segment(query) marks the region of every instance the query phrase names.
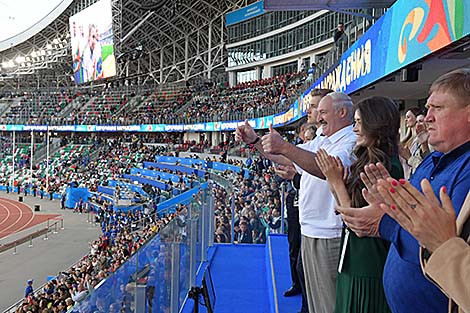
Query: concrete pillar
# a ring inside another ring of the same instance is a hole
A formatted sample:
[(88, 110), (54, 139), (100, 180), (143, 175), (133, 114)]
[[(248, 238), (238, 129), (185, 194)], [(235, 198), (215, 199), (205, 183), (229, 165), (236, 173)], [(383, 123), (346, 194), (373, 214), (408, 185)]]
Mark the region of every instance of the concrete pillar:
[(263, 80), (264, 78), (268, 78), (272, 76), (271, 73), (271, 66), (269, 65), (264, 65), (262, 76)]
[(211, 133), (212, 137), (212, 145), (214, 146), (218, 145), (221, 141), (221, 133), (219, 132), (213, 132)]
[(263, 71), (263, 67), (259, 66), (258, 66), (255, 68), (256, 72), (256, 80), (261, 79), (262, 79)]
[(229, 79), (229, 86), (231, 87), (236, 85), (237, 83), (237, 76), (235, 71), (231, 71), (228, 73)]

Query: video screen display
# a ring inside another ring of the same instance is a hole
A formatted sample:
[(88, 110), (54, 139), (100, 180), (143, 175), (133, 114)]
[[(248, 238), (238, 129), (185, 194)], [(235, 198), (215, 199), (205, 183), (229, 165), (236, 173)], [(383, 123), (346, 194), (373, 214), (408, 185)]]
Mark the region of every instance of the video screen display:
[(114, 52), (112, 22), (112, 15), (111, 0), (101, 0), (69, 18), (69, 22), (73, 62), (73, 76), (75, 83), (80, 84), (109, 77), (116, 75), (116, 60)]

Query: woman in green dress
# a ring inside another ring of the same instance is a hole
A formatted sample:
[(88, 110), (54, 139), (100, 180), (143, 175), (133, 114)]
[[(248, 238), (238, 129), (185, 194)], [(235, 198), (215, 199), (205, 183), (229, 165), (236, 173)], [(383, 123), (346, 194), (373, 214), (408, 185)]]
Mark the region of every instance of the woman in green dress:
[[(403, 177), (403, 171), (398, 156), (398, 132), (400, 125), (400, 119), (398, 107), (391, 99), (383, 97), (372, 97), (361, 101), (355, 106), (354, 125), (354, 130), (357, 135), (357, 143), (354, 151), (356, 159), (346, 175), (340, 160), (327, 154), (323, 149), (317, 153), (316, 160), (328, 181), (339, 205), (350, 207), (362, 207), (368, 204), (362, 193), (364, 185), (360, 177), (365, 165), (379, 162), (383, 163), (392, 176), (397, 179)], [(375, 313), (390, 312), (383, 290), (382, 278), (383, 270), (388, 251), (389, 245), (386, 241), (378, 238), (360, 238), (344, 227), (342, 234), (336, 291), (335, 313)]]

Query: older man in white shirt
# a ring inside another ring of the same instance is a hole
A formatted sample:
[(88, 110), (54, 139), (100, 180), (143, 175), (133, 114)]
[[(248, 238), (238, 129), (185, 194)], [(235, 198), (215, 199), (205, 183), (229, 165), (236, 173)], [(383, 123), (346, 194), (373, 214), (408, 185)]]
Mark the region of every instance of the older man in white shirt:
[(353, 106), (351, 98), (344, 93), (334, 92), (323, 97), (319, 103), (317, 120), (320, 124), (322, 134), (306, 144), (296, 146), (284, 141), (280, 135), (271, 128), (270, 133), (260, 139), (247, 123), (237, 128), (236, 135), (237, 139), (253, 144), (260, 151), (273, 161), (279, 164), (286, 165), (294, 164), (300, 173), (306, 172), (311, 175), (302, 175), (301, 182), (301, 190), (306, 191), (300, 193), (299, 202), (299, 211), (302, 237), (301, 250), (306, 284), (308, 303), (310, 312), (321, 313), (329, 313), (334, 311), (336, 281), (342, 223), (340, 217), (334, 214), (335, 200), (324, 177), (315, 160), (315, 154), (320, 148), (325, 150), (331, 155), (339, 157), (345, 167), (349, 166), (353, 159), (352, 152), (356, 142), (356, 136), (352, 129)]

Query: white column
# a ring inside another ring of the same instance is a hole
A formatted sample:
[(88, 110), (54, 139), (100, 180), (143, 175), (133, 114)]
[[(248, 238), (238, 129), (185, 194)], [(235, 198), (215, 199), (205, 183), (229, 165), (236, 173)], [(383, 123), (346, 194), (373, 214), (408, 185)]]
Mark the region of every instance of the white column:
[(12, 152), (13, 156), (12, 163), (12, 169), (11, 184), (10, 184), (14, 189), (14, 181), (15, 173), (15, 169), (16, 149), (16, 134), (14, 130), (13, 133), (13, 143)]
[(228, 72), (229, 82), (229, 86), (231, 87), (235, 86), (238, 82), (237, 81), (237, 76), (235, 71), (230, 71)]
[(49, 143), (50, 139), (50, 135), (49, 130), (47, 125), (46, 143), (46, 192), (48, 192), (49, 184), (49, 151), (50, 147)]
[(31, 137), (30, 160), (30, 186), (32, 186), (33, 180), (33, 164), (34, 146), (34, 133), (35, 132), (31, 131)]
[(256, 66), (255, 71), (256, 69), (256, 78), (254, 79), (258, 80), (263, 78), (262, 75), (262, 71), (263, 67), (261, 66)]

